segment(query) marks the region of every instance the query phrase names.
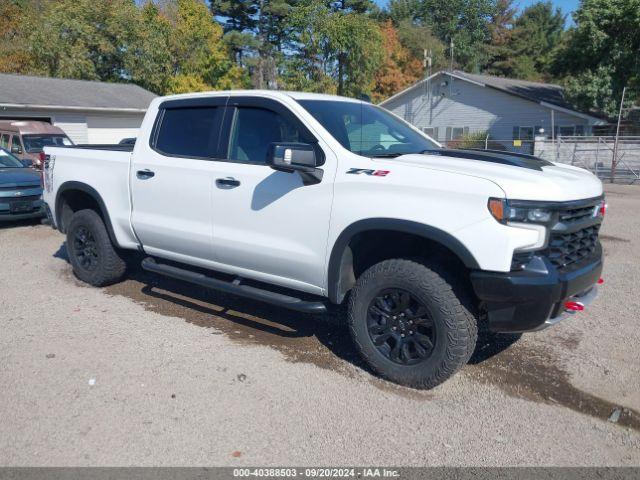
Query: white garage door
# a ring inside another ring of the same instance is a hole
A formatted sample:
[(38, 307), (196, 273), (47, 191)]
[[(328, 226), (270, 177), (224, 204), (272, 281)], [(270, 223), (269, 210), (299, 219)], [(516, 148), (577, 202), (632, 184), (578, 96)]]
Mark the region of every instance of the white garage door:
[(88, 143), (87, 120), (84, 115), (76, 115), (56, 114), (53, 120), (53, 125), (60, 127), (75, 144), (84, 144)]
[(139, 129), (144, 116), (125, 116), (121, 117), (101, 115), (102, 116), (87, 116), (88, 142), (92, 144), (117, 144), (124, 138), (137, 137)]

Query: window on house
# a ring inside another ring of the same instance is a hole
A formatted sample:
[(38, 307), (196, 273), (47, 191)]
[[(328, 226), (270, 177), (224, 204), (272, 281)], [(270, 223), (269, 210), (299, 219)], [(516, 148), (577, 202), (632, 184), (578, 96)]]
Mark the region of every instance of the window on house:
[(469, 127), (447, 127), (446, 130), (446, 140), (456, 140), (461, 138), (465, 135), (469, 133)]
[(425, 127), (422, 129), (425, 134), (436, 140), (438, 139), (438, 127)]
[(575, 127), (573, 126), (560, 126), (560, 135), (563, 136), (573, 136), (575, 133)]
[(513, 126), (513, 139), (516, 140), (518, 139), (523, 140), (533, 140), (534, 136), (534, 127), (526, 126)]

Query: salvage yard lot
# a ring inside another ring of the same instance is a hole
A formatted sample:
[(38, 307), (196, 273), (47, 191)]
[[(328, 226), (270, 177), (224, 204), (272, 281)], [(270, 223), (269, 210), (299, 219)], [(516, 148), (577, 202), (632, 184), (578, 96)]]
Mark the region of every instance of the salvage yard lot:
[(124, 283), (97, 290), (77, 282), (66, 259), (64, 237), (47, 226), (22, 223), (0, 229), (0, 465), (384, 465), (640, 465), (640, 188), (636, 186), (607, 186), (608, 213), (601, 236), (605, 251), (605, 282), (595, 303), (584, 312), (551, 329), (521, 337), (484, 335), (470, 365), (442, 386), (428, 392), (399, 387), (376, 378), (359, 361), (338, 315), (312, 317), (136, 272)]

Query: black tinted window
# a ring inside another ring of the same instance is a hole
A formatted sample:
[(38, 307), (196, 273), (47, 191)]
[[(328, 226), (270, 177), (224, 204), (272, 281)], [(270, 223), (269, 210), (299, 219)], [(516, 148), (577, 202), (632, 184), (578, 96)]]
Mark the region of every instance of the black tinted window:
[(200, 107), (194, 108), (166, 109), (156, 139), (156, 148), (164, 154), (188, 157), (212, 158), (216, 156), (217, 151), (222, 109), (215, 107)]
[(265, 163), (269, 144), (275, 142), (304, 142), (303, 136), (297, 127), (288, 119), (277, 113), (267, 109), (248, 107), (239, 107), (236, 111), (229, 146), (229, 158), (232, 160), (261, 163)]

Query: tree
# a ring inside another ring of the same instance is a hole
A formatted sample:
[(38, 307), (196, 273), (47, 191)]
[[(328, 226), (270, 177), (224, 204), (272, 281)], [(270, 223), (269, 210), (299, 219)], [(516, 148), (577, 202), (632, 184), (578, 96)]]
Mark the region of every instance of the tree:
[(376, 73), (374, 79), (375, 84), (373, 92), (373, 100), (378, 102), (394, 94), (420, 79), (424, 70), (421, 60), (411, 55), (410, 51), (401, 44), (398, 31), (389, 19), (380, 26), (381, 35), (382, 33), (384, 58), (381, 66)]
[(60, 0), (46, 2), (37, 24), (30, 39), (31, 52), (37, 73), (49, 76), (92, 80), (121, 81), (125, 70), (125, 56), (133, 41), (138, 11), (133, 0), (106, 0), (99, 2), (88, 0)]
[(505, 28), (502, 35), (498, 38), (493, 39), (490, 50), (493, 54), (486, 71), (501, 76), (541, 81), (552, 77), (552, 67), (555, 55), (564, 35), (565, 16), (558, 7), (555, 11), (550, 1), (541, 1), (526, 8), (519, 17), (514, 20), (512, 29)]
[(222, 40), (223, 29), (212, 20), (206, 5), (201, 0), (176, 0), (167, 10), (169, 18), (173, 25), (169, 45), (169, 49), (174, 60), (172, 67), (172, 75), (169, 79), (168, 92), (177, 93), (210, 89), (223, 89), (232, 88), (243, 84), (243, 72), (241, 68), (233, 64), (226, 46)]
[(487, 65), (484, 70), (488, 73), (495, 74), (504, 74), (504, 67), (509, 61), (511, 57), (510, 44), (516, 17), (517, 10), (513, 5), (513, 0), (498, 0), (491, 21), (489, 28), (490, 36), (490, 43), (487, 48), (489, 59)]
[(38, 12), (33, 3), (26, 0), (6, 0), (0, 3), (0, 72), (21, 73), (30, 73), (32, 65), (32, 57), (29, 51), (28, 45), (30, 30), (30, 19), (37, 17)]
[(580, 108), (604, 113), (612, 118), (617, 114), (616, 107), (620, 101), (623, 87), (628, 86), (630, 95), (640, 91), (640, 4), (640, 0), (583, 0), (574, 15), (575, 27), (570, 30), (566, 40), (556, 57), (554, 72), (558, 75), (564, 77), (567, 98)]
[(341, 95), (354, 96), (372, 93), (374, 74), (383, 61), (382, 38), (377, 24), (365, 14), (340, 9), (336, 10), (324, 2), (318, 0), (299, 4), (291, 11), (290, 20), (294, 34), (291, 47), (294, 53), (288, 60), (284, 75), (286, 85), (290, 88), (326, 92), (336, 92)]
[(238, 64), (249, 69), (251, 73), (252, 85), (256, 88), (277, 88), (279, 75), (284, 55), (283, 50), (288, 41), (289, 33), (289, 25), (287, 18), (296, 0), (258, 0), (254, 1), (240, 0), (214, 0), (211, 4), (211, 10), (221, 21), (225, 31), (225, 40), (231, 48)]
[(170, 21), (157, 5), (152, 2), (147, 2), (142, 8), (138, 24), (136, 40), (127, 53), (125, 64), (128, 74), (133, 82), (158, 94), (162, 94), (168, 91), (169, 79), (173, 72), (174, 67), (172, 53), (170, 49), (170, 41), (172, 33), (172, 26)]
[(408, 20), (414, 24), (429, 27), (434, 34), (448, 46), (452, 40), (454, 44), (454, 56), (455, 64), (468, 71), (477, 71), (486, 63), (487, 53), (485, 47), (490, 38), (489, 25), (496, 6), (495, 0), (391, 0), (389, 8), (391, 17), (397, 25), (403, 20)]

